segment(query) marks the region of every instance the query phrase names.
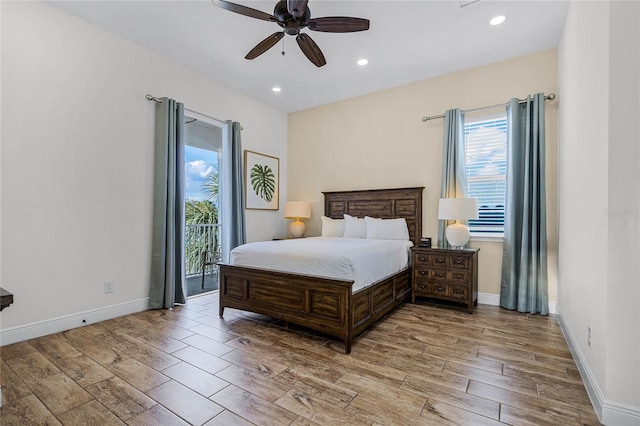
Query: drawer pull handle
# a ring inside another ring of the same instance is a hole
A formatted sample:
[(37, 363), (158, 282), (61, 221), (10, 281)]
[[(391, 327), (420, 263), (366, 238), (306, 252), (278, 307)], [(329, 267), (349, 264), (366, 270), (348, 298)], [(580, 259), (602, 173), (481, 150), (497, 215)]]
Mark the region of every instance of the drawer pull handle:
[(421, 261), (425, 261), (426, 260), (425, 257), (420, 257), (419, 260)]
[(422, 275), (426, 275), (427, 272), (425, 271), (420, 271), (421, 276)]
[(457, 266), (458, 265), (462, 264), (462, 261), (458, 260), (459, 261), (456, 261)]
[(438, 286), (437, 289), (439, 291), (443, 291), (443, 287), (442, 286)]
[(443, 263), (443, 259), (437, 259), (437, 263)]
[(444, 277), (444, 274), (442, 273), (438, 273), (437, 276), (440, 277)]
[(423, 289), (426, 287), (423, 285), (421, 285), (420, 288)]
[(461, 294), (462, 293), (461, 290), (457, 289), (456, 290), (456, 294)]
[(462, 278), (461, 275), (457, 274), (456, 277), (456, 279), (461, 279)]

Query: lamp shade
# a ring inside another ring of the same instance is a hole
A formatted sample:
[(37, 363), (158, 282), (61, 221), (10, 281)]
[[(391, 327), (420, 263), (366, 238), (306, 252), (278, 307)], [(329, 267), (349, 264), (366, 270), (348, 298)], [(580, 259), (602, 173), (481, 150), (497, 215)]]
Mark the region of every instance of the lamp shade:
[(477, 219), (478, 215), (477, 200), (474, 198), (442, 198), (439, 200), (438, 219), (443, 220), (454, 220)]
[(309, 202), (301, 201), (288, 201), (285, 205), (284, 213), (284, 217), (290, 219), (311, 218), (311, 205)]

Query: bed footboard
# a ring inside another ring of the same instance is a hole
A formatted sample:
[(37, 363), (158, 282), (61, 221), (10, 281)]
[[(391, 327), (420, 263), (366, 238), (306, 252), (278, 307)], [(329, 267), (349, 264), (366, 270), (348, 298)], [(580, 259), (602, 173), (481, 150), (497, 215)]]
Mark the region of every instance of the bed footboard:
[(225, 306), (266, 315), (316, 330), (344, 340), (347, 353), (350, 353), (353, 327), (350, 314), (352, 303), (351, 289), (353, 281), (338, 280), (290, 273), (222, 264), (220, 268), (220, 302), (219, 313), (222, 317)]
[(366, 328), (406, 300), (410, 293), (410, 270), (406, 269), (373, 285), (352, 294), (352, 281), (341, 280), (246, 267), (220, 264), (219, 315), (223, 316), (224, 308), (228, 307), (266, 315), (309, 328), (344, 340), (346, 354), (350, 353), (353, 338), (365, 330)]

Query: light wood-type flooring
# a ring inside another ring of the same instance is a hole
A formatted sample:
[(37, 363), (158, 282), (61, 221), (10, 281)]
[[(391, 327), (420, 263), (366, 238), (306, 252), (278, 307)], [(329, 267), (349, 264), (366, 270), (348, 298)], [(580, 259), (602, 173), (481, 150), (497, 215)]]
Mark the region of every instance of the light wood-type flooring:
[(2, 426), (41, 424), (90, 425), (337, 425), (594, 425), (599, 424), (556, 318), (515, 313), (492, 306), (479, 305), (472, 316), (460, 309), (426, 303), (402, 305), (355, 340), (352, 353), (346, 356), (342, 343), (298, 328), (283, 329), (282, 324), (262, 316), (227, 309), (223, 320), (218, 317), (217, 293), (191, 299), (186, 306), (168, 310), (148, 311), (2, 347), (2, 405), (0, 419)]

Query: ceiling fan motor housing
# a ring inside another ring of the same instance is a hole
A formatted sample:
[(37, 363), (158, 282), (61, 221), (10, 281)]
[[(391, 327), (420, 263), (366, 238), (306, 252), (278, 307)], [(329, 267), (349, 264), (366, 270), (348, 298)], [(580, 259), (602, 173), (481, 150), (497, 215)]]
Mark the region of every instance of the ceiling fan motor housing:
[(301, 17), (296, 18), (289, 13), (286, 0), (280, 0), (275, 6), (273, 15), (278, 18), (277, 24), (281, 26), (288, 35), (298, 35), (301, 29), (307, 26), (311, 17), (309, 6), (305, 7), (305, 10)]

